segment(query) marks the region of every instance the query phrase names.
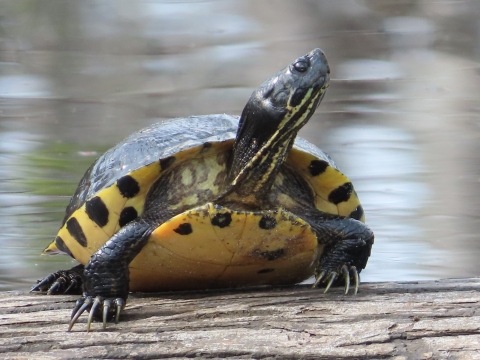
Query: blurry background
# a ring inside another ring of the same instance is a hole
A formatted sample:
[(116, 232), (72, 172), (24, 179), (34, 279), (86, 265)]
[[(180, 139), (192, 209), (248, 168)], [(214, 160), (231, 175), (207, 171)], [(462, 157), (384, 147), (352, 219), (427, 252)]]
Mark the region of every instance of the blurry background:
[(100, 154), (132, 132), (165, 118), (210, 113), (240, 114), (252, 90), (272, 74), (315, 47), (322, 47), (330, 61), (332, 81), (325, 99), (301, 135), (328, 152), (353, 181), (365, 209), (368, 223), (377, 235), (371, 258), (361, 280), (367, 281), (431, 279), (480, 275), (478, 264), (480, 256), (480, 67), (480, 1), (351, 0), (323, 1), (313, 0), (129, 1), (51, 1), (17, 0), (1, 2), (0, 16), (0, 290), (26, 290), (40, 278), (59, 268), (69, 268), (74, 264), (67, 256), (41, 257), (40, 252), (53, 239), (63, 217), (64, 210), (83, 172)]

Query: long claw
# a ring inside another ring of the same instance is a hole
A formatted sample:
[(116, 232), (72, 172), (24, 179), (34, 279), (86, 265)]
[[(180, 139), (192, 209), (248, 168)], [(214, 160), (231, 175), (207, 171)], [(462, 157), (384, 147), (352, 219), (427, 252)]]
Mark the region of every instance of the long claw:
[(91, 324), (92, 323), (95, 312), (99, 305), (101, 305), (102, 299), (100, 296), (97, 296), (94, 301), (92, 306), (89, 312), (88, 320), (87, 321), (87, 332), (91, 331), (90, 330)]
[(326, 273), (327, 272), (323, 271), (316, 277), (316, 280), (312, 286), (312, 288), (316, 288), (320, 283), (324, 277)]
[(116, 299), (115, 302), (116, 306), (116, 310), (115, 323), (118, 324), (119, 319), (121, 311), (122, 311), (125, 306), (125, 303), (123, 299)]
[(345, 283), (345, 294), (348, 294), (350, 283), (350, 279), (348, 267), (345, 265), (343, 265), (341, 269), (342, 273)]
[(108, 300), (108, 299), (104, 301), (103, 310), (103, 329), (106, 329), (107, 317), (109, 313), (111, 305), (112, 305), (111, 300)]
[(355, 286), (354, 295), (356, 295), (358, 291), (360, 281), (359, 279), (359, 275), (357, 270), (355, 266), (352, 266), (349, 271), (353, 273)]
[(43, 284), (42, 280), (41, 282), (40, 280), (36, 285), (31, 288), (30, 292), (40, 291), (40, 289)]
[(37, 284), (31, 288), (30, 292), (38, 291), (42, 291), (42, 287), (46, 286), (54, 280), (53, 278), (52, 280), (52, 274), (41, 280), (38, 280)]
[(78, 299), (76, 302), (75, 306), (72, 311), (71, 315), (71, 319), (73, 319), (73, 318), (77, 312), (81, 307), (83, 303), (83, 299)]
[(89, 297), (87, 297), (84, 302), (83, 304), (71, 320), (69, 326), (68, 331), (72, 331), (71, 330), (78, 319), (85, 310), (91, 305), (92, 301), (93, 300)]
[(118, 324), (120, 315), (122, 309), (120, 305), (117, 305), (116, 312), (115, 320), (115, 324)]
[(47, 295), (51, 295), (55, 293), (61, 285), (59, 281), (58, 280), (48, 289), (47, 294)]
[(77, 282), (74, 280), (72, 280), (69, 285), (64, 292), (64, 294), (67, 294), (69, 291), (70, 290), (75, 286), (77, 286)]
[(327, 293), (329, 289), (335, 280), (337, 276), (337, 273), (336, 272), (332, 272), (330, 278), (330, 279), (325, 289), (324, 293)]

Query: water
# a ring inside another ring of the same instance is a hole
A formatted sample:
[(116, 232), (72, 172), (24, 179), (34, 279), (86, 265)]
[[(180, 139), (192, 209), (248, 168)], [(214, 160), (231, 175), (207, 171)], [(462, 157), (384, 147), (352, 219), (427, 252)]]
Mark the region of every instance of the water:
[(297, 57), (319, 46), (326, 52), (332, 71), (332, 81), (324, 102), (300, 134), (330, 153), (342, 170), (353, 180), (376, 238), (372, 256), (362, 277), (364, 281), (407, 280), (478, 276), (480, 213), (480, 98), (480, 72), (478, 62), (480, 50), (480, 6), (478, 2), (419, 1), (381, 2), (372, 0), (356, 1), (166, 1), (40, 2), (27, 0), (2, 3), (0, 55), (0, 232), (0, 290), (28, 289), (36, 280), (53, 271), (75, 264), (66, 257), (42, 257), (38, 254), (51, 241), (59, 226), (68, 200), (85, 169), (100, 154), (133, 131), (165, 118), (197, 114), (222, 113), (239, 114), (255, 86)]

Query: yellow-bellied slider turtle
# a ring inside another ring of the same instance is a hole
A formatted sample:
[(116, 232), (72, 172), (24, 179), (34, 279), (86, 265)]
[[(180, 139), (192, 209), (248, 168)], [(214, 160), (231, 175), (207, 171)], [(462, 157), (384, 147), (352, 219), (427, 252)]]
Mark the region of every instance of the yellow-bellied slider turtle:
[(329, 82), (329, 67), (322, 51), (316, 48), (270, 78), (254, 91), (239, 118), (227, 115), (195, 116), (168, 120), (139, 131), (105, 153), (87, 170), (67, 208), (63, 224), (55, 240), (45, 249), (45, 253), (65, 252), (82, 264), (68, 271), (59, 271), (43, 279), (33, 290), (47, 290), (54, 293), (84, 291), (72, 314), (69, 330), (86, 309), (90, 312), (87, 329), (94, 317), (103, 318), (103, 324), (114, 315), (117, 321), (130, 291), (150, 291), (297, 283), (315, 274), (317, 286), (321, 281), (327, 282), (326, 291), (335, 280), (344, 280), (347, 294), (352, 274), (357, 292), (358, 274), (366, 265), (374, 238), (373, 234), (363, 222), (364, 214), (352, 184), (327, 155), (315, 146), (297, 137), (297, 132), (309, 119), (321, 101)]

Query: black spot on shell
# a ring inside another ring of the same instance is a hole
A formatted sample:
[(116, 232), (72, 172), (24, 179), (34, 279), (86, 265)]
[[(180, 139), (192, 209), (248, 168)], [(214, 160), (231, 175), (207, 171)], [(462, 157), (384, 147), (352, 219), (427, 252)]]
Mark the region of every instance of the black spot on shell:
[(212, 147), (212, 143), (210, 142), (206, 142), (202, 144), (204, 145), (203, 146), (201, 150), (200, 149), (200, 153), (203, 153), (209, 151)]
[(55, 240), (55, 244), (58, 249), (63, 252), (73, 257), (73, 255), (61, 237), (57, 236)]
[(117, 181), (117, 187), (118, 187), (121, 194), (126, 198), (131, 198), (138, 194), (140, 190), (139, 184), (138, 183), (133, 177), (129, 175), (125, 175)]
[(172, 156), (160, 160), (161, 171), (164, 171), (166, 169), (176, 161), (174, 160), (176, 160), (174, 156)]
[(349, 199), (353, 191), (353, 186), (351, 182), (348, 182), (338, 187), (329, 194), (328, 200), (334, 204), (336, 205)]
[(223, 228), (227, 226), (231, 223), (232, 220), (231, 215), (230, 213), (218, 213), (212, 218), (211, 223), (212, 225), (217, 226), (221, 228)]
[(129, 223), (130, 222), (136, 219), (138, 216), (137, 210), (133, 207), (130, 206), (123, 209), (120, 214), (119, 221), (119, 226), (122, 227)]
[(258, 274), (262, 274), (269, 273), (275, 271), (275, 269), (271, 268), (267, 268), (265, 269), (260, 270), (256, 273)]
[(357, 208), (350, 213), (349, 217), (358, 220), (360, 220), (364, 213), (363, 207), (360, 204)]
[(308, 90), (309, 89), (303, 88), (298, 88), (293, 95), (290, 101), (290, 106), (295, 107), (299, 105), (305, 97)]
[(262, 229), (266, 229), (266, 230), (275, 228), (277, 224), (276, 219), (272, 217), (265, 215), (264, 215), (259, 222), (259, 227)]
[(87, 240), (82, 228), (78, 221), (75, 217), (71, 217), (66, 223), (66, 227), (70, 234), (81, 246), (86, 247), (87, 247)]
[(325, 172), (329, 165), (329, 163), (323, 160), (312, 160), (308, 168), (311, 175), (313, 176), (317, 176)]
[(103, 201), (100, 197), (96, 196), (86, 202), (85, 206), (85, 210), (90, 219), (94, 222), (101, 227), (103, 227), (108, 223), (109, 215), (109, 211), (107, 207)]
[(281, 248), (276, 250), (270, 251), (262, 251), (256, 250), (255, 249), (254, 254), (269, 261), (272, 261), (277, 259), (285, 255), (285, 249)]
[(192, 233), (193, 231), (192, 227), (190, 223), (182, 223), (175, 229), (173, 230), (177, 233), (181, 235), (187, 235)]

